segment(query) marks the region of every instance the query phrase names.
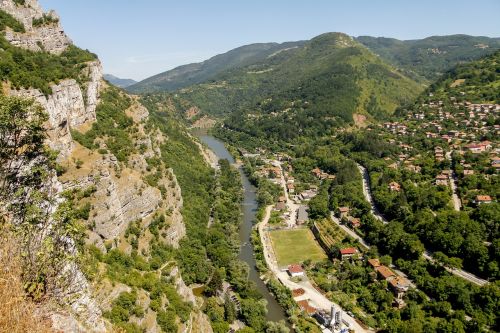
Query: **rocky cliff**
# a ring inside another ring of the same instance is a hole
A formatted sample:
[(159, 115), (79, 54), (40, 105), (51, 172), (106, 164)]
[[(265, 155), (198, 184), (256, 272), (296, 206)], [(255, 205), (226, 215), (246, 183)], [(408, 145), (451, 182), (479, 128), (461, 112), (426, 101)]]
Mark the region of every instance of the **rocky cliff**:
[(35, 51), (46, 51), (55, 54), (60, 54), (67, 49), (72, 42), (65, 34), (60, 24), (58, 15), (53, 11), (45, 13), (36, 0), (12, 1), (14, 0), (0, 0), (0, 8), (13, 16), (24, 25), (26, 33), (18, 33), (8, 29), (5, 35), (6, 39), (15, 46)]
[[(51, 190), (55, 199), (53, 210), (63, 201), (63, 193), (92, 189), (92, 194), (81, 202), (90, 206), (89, 217), (86, 222), (85, 241), (89, 246), (95, 246), (104, 253), (114, 248), (129, 254), (135, 249), (147, 256), (153, 236), (148, 229), (156, 216), (165, 216), (165, 223), (159, 230), (159, 240), (175, 248), (179, 246), (179, 242), (186, 232), (181, 213), (183, 202), (181, 190), (172, 169), (165, 167), (151, 169), (148, 159), (161, 158), (160, 146), (168, 143), (168, 139), (158, 130), (147, 128), (149, 112), (133, 97), (131, 106), (123, 112), (132, 120), (133, 133), (129, 136), (135, 150), (125, 161), (121, 161), (108, 149), (105, 138), (95, 139), (99, 149), (85, 147), (74, 140), (71, 132), (76, 131), (85, 135), (98, 120), (97, 111), (103, 90), (109, 88), (104, 81), (100, 62), (96, 60), (84, 64), (81, 74), (81, 80), (67, 79), (51, 84), (52, 94), (47, 94), (30, 87), (19, 89), (3, 89), (7, 94), (35, 99), (42, 105), (49, 117), (46, 127), (48, 135), (47, 145), (59, 152), (58, 163), (66, 170), (62, 175), (52, 180)], [(69, 262), (61, 273), (72, 280), (67, 290), (60, 290), (58, 303), (63, 306), (53, 310), (52, 319), (55, 329), (64, 332), (103, 332), (109, 330), (112, 325), (101, 315), (121, 292), (130, 290), (129, 286), (109, 281), (105, 276), (90, 282), (75, 262)], [(24, 25), (26, 33), (16, 33), (9, 29), (5, 30), (5, 37), (12, 45), (37, 52), (44, 51), (59, 55), (71, 46), (71, 42), (62, 29), (57, 15), (53, 12), (44, 13), (36, 0), (17, 1), (9, 0), (0, 0), (0, 9), (10, 14)], [(178, 270), (174, 266), (170, 276), (178, 293), (184, 301), (196, 304), (196, 300), (190, 288), (185, 285)], [(211, 331), (207, 318), (196, 310), (189, 321), (191, 327), (208, 327), (206, 331)], [(147, 320), (148, 316), (156, 318), (149, 308), (145, 319), (137, 322), (149, 332), (161, 331), (155, 321)], [(136, 245), (132, 244), (126, 233), (132, 225), (140, 230)], [(147, 177), (161, 171), (155, 185), (147, 181)]]

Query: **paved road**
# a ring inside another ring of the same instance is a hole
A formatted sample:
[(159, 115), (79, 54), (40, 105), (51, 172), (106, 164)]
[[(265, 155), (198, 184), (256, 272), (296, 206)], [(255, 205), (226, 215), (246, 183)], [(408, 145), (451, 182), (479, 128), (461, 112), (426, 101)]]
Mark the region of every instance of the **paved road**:
[[(287, 271), (281, 271), (277, 264), (276, 257), (274, 253), (269, 235), (266, 229), (267, 224), (270, 217), (273, 206), (271, 205), (266, 208), (264, 219), (259, 223), (258, 227), (265, 259), (268, 267), (280, 281), (283, 285), (292, 290), (300, 288), (304, 289), (305, 294), (296, 300), (308, 300), (312, 306), (329, 312), (333, 304), (337, 310), (342, 308), (339, 305), (332, 302), (320, 292), (306, 279), (303, 281), (298, 283), (291, 281)], [(343, 312), (342, 316), (345, 321), (349, 323), (350, 327), (356, 331), (354, 332), (373, 332), (362, 327), (357, 321), (342, 310)]]
[[(477, 285), (482, 286), (487, 285), (488, 281), (480, 278), (469, 272), (459, 269), (452, 268), (444, 266), (445, 269), (452, 274), (462, 278), (468, 281)], [(423, 257), (431, 262), (435, 263), (435, 260), (430, 252), (426, 250), (423, 254)]]
[[(450, 176), (450, 185), (452, 192), (452, 199), (454, 208), (457, 212), (461, 210), (461, 201), (457, 193), (457, 177), (453, 169), (452, 171), (451, 169), (452, 173)], [(451, 161), (451, 152), (447, 152), (445, 155), (448, 160)]]
[(371, 192), (369, 175), (367, 169), (361, 165), (357, 164), (359, 170), (362, 176), (363, 189), (363, 193), (365, 197), (365, 199), (369, 202), (373, 216), (385, 224), (389, 223), (388, 222), (382, 215), (378, 210), (374, 202)]
[[(374, 216), (385, 224), (389, 223), (379, 212), (376, 207), (371, 194), (371, 190), (369, 187), (369, 176), (367, 170), (362, 166), (358, 163), (358, 169), (362, 175), (363, 181), (363, 192), (367, 201), (369, 202), (371, 207), (371, 211)], [(463, 270), (459, 269), (453, 269), (445, 266), (445, 269), (449, 272), (454, 275), (462, 278), (468, 281), (477, 285), (482, 286), (489, 282), (478, 277), (473, 274)], [(426, 250), (423, 255), (424, 258), (432, 262), (435, 262), (430, 252)], [(459, 200), (458, 197), (457, 195), (457, 200)]]
[(334, 214), (335, 213), (331, 212), (331, 219), (345, 232), (350, 236), (355, 239), (359, 241), (360, 244), (367, 249), (371, 248), (370, 247), (364, 240), (363, 238), (362, 238), (352, 230), (343, 224), (341, 222)]

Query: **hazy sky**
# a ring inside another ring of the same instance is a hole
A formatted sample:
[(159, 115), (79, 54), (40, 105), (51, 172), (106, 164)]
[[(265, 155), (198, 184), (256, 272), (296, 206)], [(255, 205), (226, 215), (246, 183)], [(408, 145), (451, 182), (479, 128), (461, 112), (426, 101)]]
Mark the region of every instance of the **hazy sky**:
[(301, 0), (94, 0), (39, 0), (45, 9), (55, 9), (61, 16), (64, 29), (77, 45), (97, 53), (104, 64), (105, 72), (124, 78), (142, 79), (186, 63), (201, 61), (239, 46), (257, 42), (278, 42), (308, 39), (325, 32), (338, 31), (354, 36), (365, 35), (392, 37), (400, 39), (415, 39), (430, 36), (462, 33), (479, 36), (500, 37), (500, 0)]

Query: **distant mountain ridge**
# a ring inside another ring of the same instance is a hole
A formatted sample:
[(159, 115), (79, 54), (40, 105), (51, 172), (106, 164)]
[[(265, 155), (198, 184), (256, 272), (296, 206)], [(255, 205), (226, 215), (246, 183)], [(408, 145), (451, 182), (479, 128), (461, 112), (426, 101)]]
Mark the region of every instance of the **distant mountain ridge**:
[(104, 74), (104, 79), (108, 81), (114, 85), (120, 88), (125, 88), (137, 83), (138, 82), (132, 79), (125, 79), (119, 78), (113, 75), (109, 74)]
[(195, 84), (201, 83), (212, 79), (219, 74), (230, 69), (243, 67), (261, 61), (274, 54), (281, 51), (293, 48), (301, 47), (305, 42), (299, 40), (298, 42), (274, 43), (259, 43), (242, 46), (222, 54), (217, 55), (203, 62), (184, 65), (168, 71), (155, 75), (129, 87), (127, 90), (134, 93), (154, 92), (165, 91), (172, 91), (186, 87)]
[[(412, 40), (399, 40), (393, 38), (362, 36), (354, 38), (373, 52), (405, 73), (405, 75), (421, 83), (427, 83), (436, 79), (443, 73), (460, 63), (474, 60), (491, 53), (500, 48), (500, 38), (479, 37), (466, 35), (451, 35), (447, 36), (434, 36), (422, 39)], [(165, 91), (173, 91), (194, 85), (211, 81), (228, 71), (256, 64), (281, 51), (303, 48), (308, 41), (296, 41), (298, 42), (272, 43), (259, 43), (242, 46), (211, 58), (203, 62), (184, 65), (148, 78), (127, 88), (128, 91), (135, 93), (147, 93)]]
[[(500, 48), (500, 38), (492, 38), (480, 36), (472, 36), (461, 34), (456, 35), (440, 36), (433, 36), (422, 39), (412, 40), (400, 40), (392, 38), (363, 36), (358, 37), (355, 39), (364, 45), (385, 60), (403, 70), (410, 76), (417, 80), (422, 79), (432, 81), (438, 79), (441, 75), (460, 63), (472, 61), (478, 59), (483, 56), (494, 52)], [(418, 76), (412, 75), (413, 72)]]

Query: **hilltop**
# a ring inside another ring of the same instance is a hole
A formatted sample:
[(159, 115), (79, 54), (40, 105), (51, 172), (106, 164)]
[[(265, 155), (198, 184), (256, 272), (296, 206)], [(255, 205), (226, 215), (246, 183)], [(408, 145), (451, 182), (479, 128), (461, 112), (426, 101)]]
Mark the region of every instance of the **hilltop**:
[(372, 53), (365, 47), (349, 36), (341, 33), (328, 33), (317, 37), (305, 43), (303, 47), (283, 51), (258, 63), (242, 68), (236, 68), (220, 75), (211, 82), (193, 86), (177, 91), (177, 96), (190, 102), (199, 107), (203, 112), (216, 117), (227, 117), (225, 124), (231, 128), (274, 138), (289, 139), (303, 134), (314, 135), (342, 126), (356, 125), (363, 126), (366, 121), (382, 118), (392, 113), (396, 107), (413, 99), (423, 88)]
[(156, 75), (131, 86), (127, 90), (134, 93), (139, 93), (165, 91), (172, 91), (210, 80), (224, 71), (249, 65), (267, 58), (276, 53), (287, 49), (300, 47), (304, 42), (275, 43), (259, 43), (247, 45), (237, 48), (223, 54), (217, 55), (203, 62), (184, 65), (168, 71)]

